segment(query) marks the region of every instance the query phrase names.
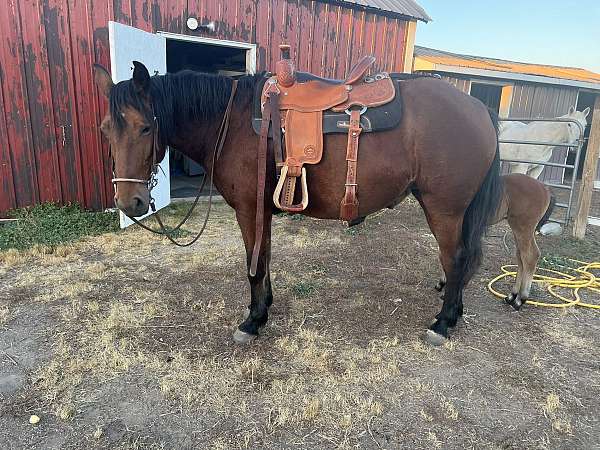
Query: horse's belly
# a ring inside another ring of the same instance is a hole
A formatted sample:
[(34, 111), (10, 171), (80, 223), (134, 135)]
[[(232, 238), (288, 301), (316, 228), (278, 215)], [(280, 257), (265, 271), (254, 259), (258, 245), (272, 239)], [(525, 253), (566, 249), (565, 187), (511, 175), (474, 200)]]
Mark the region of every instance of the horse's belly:
[[(397, 129), (385, 132), (368, 134), (360, 136), (357, 169), (357, 196), (359, 203), (359, 214), (364, 217), (384, 208), (397, 204), (405, 198), (409, 182), (408, 167), (410, 166), (402, 150), (398, 146)], [(341, 201), (344, 195), (347, 172), (346, 150), (347, 135), (326, 135), (322, 161), (315, 165), (306, 165), (309, 202), (305, 214), (313, 217), (331, 219), (339, 218)]]

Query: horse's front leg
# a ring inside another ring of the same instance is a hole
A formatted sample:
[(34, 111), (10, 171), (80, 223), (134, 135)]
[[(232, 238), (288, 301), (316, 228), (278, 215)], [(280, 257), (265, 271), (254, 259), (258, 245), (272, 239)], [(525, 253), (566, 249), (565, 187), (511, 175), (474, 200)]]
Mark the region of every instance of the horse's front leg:
[(254, 340), (258, 335), (259, 328), (265, 325), (268, 319), (268, 309), (271, 305), (273, 300), (270, 277), (271, 237), (271, 226), (272, 216), (271, 211), (267, 210), (264, 218), (262, 239), (255, 277), (250, 275), (250, 264), (255, 241), (255, 211), (236, 211), (236, 217), (242, 233), (246, 251), (247, 271), (251, 294), (251, 300), (248, 315), (235, 331), (233, 337), (236, 342), (245, 343)]

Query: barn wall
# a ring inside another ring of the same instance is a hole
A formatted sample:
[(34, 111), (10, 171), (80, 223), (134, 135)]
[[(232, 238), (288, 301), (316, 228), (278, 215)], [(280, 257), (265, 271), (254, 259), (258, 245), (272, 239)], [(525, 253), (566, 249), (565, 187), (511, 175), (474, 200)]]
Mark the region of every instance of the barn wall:
[(525, 83), (515, 83), (510, 113), (512, 117), (545, 118), (551, 118), (566, 114), (570, 106), (575, 106), (577, 102), (577, 98), (578, 88), (558, 87), (548, 85)]
[[(93, 62), (109, 67), (108, 21), (112, 20), (153, 32), (164, 31), (255, 43), (258, 47), (257, 66), (259, 70), (272, 69), (279, 56), (278, 44), (286, 42), (292, 45), (299, 69), (311, 71), (326, 77), (343, 77), (358, 58), (366, 54), (377, 56), (376, 70), (403, 72), (408, 24), (405, 20), (342, 7), (338, 4), (305, 0), (3, 0), (5, 5), (0, 10), (0, 84), (0, 211), (45, 201), (80, 202), (86, 207), (96, 209), (112, 206), (112, 189), (107, 145), (101, 138), (98, 125), (107, 105), (93, 85), (92, 72)], [(189, 16), (196, 16), (202, 24), (214, 20), (217, 24), (215, 33), (192, 33), (184, 25)]]
[(471, 85), (471, 80), (469, 79), (463, 78), (459, 78), (443, 75), (442, 79), (448, 82), (454, 86), (458, 89), (466, 93), (470, 93)]

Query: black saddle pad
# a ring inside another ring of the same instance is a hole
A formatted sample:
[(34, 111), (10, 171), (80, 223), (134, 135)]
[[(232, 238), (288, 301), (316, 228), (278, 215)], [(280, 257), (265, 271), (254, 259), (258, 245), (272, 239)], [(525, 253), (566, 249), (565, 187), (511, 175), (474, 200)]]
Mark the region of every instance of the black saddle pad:
[[(372, 132), (389, 130), (397, 127), (400, 123), (402, 116), (402, 100), (398, 84), (402, 80), (423, 76), (414, 74), (393, 73), (389, 75), (395, 83), (396, 93), (394, 100), (387, 104), (377, 107), (368, 108), (366, 112), (361, 116), (361, 125), (364, 132)], [(343, 112), (335, 112), (331, 110), (326, 110), (323, 115), (323, 134), (340, 133), (347, 133), (349, 125), (349, 116)], [(257, 84), (254, 96), (254, 101), (252, 125), (256, 134), (260, 134), (261, 122), (261, 104), (260, 104), (262, 89), (268, 77), (266, 76)]]

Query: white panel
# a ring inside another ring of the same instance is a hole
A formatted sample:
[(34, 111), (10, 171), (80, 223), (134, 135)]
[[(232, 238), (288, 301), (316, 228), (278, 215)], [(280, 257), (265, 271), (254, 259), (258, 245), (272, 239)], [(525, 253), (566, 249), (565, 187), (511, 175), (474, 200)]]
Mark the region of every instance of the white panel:
[[(114, 83), (131, 78), (133, 65), (132, 61), (136, 60), (144, 64), (148, 69), (151, 75), (165, 74), (167, 69), (166, 56), (166, 39), (162, 36), (146, 32), (136, 28), (110, 21), (109, 26), (109, 38), (112, 76)], [(162, 170), (158, 170), (158, 184), (152, 191), (152, 195), (155, 200), (156, 210), (162, 209), (170, 204), (169, 153), (167, 149), (165, 157), (160, 164)], [(133, 223), (127, 216), (120, 212), (120, 220), (121, 228), (125, 228)], [(150, 212), (143, 217), (149, 216)]]

